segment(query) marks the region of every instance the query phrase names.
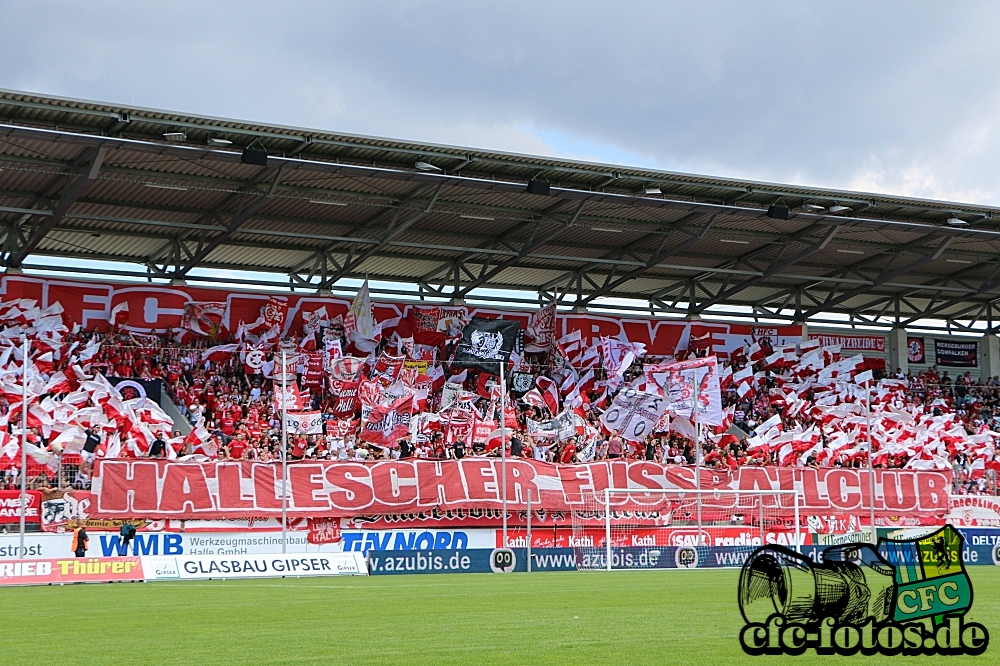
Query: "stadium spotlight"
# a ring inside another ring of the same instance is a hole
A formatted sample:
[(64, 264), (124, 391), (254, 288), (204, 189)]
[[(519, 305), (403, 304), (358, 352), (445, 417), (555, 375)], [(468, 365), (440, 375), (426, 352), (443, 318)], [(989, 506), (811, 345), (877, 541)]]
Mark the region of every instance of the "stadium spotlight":
[(158, 183), (148, 182), (144, 182), (144, 186), (149, 188), (179, 191), (187, 191), (188, 187), (181, 186)]
[(211, 146), (224, 147), (232, 145), (233, 142), (227, 139), (219, 137), (208, 137), (207, 144)]
[(481, 215), (466, 213), (464, 213), (459, 215), (460, 218), (467, 219), (479, 220), (488, 221), (494, 221), (494, 217), (487, 215)]
[(550, 196), (550, 185), (548, 181), (534, 178), (528, 181), (526, 190), (528, 193), (546, 196)]
[(947, 219), (947, 224), (954, 226), (964, 226), (970, 224), (966, 221), (961, 219), (956, 216), (952, 216)]
[(318, 199), (309, 199), (308, 202), (314, 204), (324, 205), (339, 206), (347, 206), (350, 205), (346, 202), (328, 200)]
[(443, 171), (441, 168), (422, 160), (415, 161), (414, 167), (418, 170), (422, 171), (437, 172)]
[(182, 142), (187, 140), (187, 136), (185, 132), (181, 131), (179, 132), (167, 132), (162, 135), (165, 140), (172, 142)]
[(840, 205), (830, 206), (829, 212), (833, 214), (845, 213), (846, 212), (850, 212), (853, 210), (849, 207)]
[(644, 188), (644, 193), (648, 195), (658, 195), (662, 194), (661, 189), (656, 185), (646, 185)]
[(264, 146), (256, 139), (243, 149), (241, 158), (241, 162), (245, 164), (266, 167), (268, 164), (268, 154)]
[(772, 204), (768, 208), (765, 214), (768, 218), (785, 220), (789, 219), (789, 210), (787, 206), (776, 204)]
[(821, 212), (825, 210), (825, 207), (813, 204), (805, 204), (801, 207), (804, 209), (811, 212)]

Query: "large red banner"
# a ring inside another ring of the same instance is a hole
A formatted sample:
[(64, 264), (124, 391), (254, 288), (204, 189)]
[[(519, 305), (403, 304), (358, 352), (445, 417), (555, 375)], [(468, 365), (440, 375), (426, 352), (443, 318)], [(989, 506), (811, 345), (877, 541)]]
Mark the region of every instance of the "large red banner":
[[(490, 458), (469, 458), (460, 460), (400, 460), (377, 462), (302, 461), (288, 465), (288, 515), (295, 517), (348, 517), (361, 514), (397, 514), (431, 510), (500, 509), (501, 460)], [(100, 518), (131, 517), (189, 519), (243, 517), (277, 517), (282, 511), (280, 465), (247, 461), (200, 463), (113, 459), (98, 461), (92, 483), (97, 506), (93, 513)], [(507, 509), (525, 510), (528, 490), (532, 492), (533, 508), (556, 511), (593, 508), (593, 498), (607, 488), (636, 490), (628, 495), (611, 495), (615, 509), (644, 512), (669, 509), (662, 494), (642, 493), (643, 489), (695, 489), (695, 469), (644, 461), (613, 460), (577, 465), (560, 465), (521, 459), (507, 461)], [(869, 510), (867, 471), (852, 469), (775, 468), (747, 467), (734, 472), (702, 469), (701, 489), (786, 490), (801, 487), (801, 512), (816, 514), (852, 514)], [(939, 471), (877, 470), (875, 507), (878, 514), (893, 519), (906, 515), (940, 519), (948, 511), (951, 474)], [(721, 509), (749, 499), (729, 495), (703, 496), (703, 506)], [(780, 496), (782, 506), (770, 509), (790, 515), (793, 511), (792, 495)]]
[[(270, 294), (193, 287), (146, 284), (116, 284), (5, 275), (0, 277), (0, 300), (27, 298), (36, 300), (42, 308), (60, 302), (69, 321), (79, 323), (87, 330), (108, 330), (111, 310), (122, 304), (129, 304), (123, 327), (134, 332), (164, 331), (181, 327), (188, 302), (216, 302), (226, 304), (221, 324), (229, 331), (235, 331), (240, 322), (255, 322), (261, 314), (261, 307), (269, 303)], [(585, 346), (594, 345), (603, 336), (644, 344), (649, 356), (668, 356), (688, 347), (689, 340), (698, 339), (700, 347), (711, 347), (711, 352), (723, 358), (752, 340), (768, 339), (774, 345), (794, 344), (801, 340), (801, 326), (757, 326), (719, 322), (690, 322), (674, 320), (637, 319), (594, 314), (558, 314), (556, 324), (556, 338), (579, 331)], [(352, 299), (295, 294), (287, 294), (288, 311), (283, 324), (283, 334), (301, 334), (306, 315), (325, 307), (330, 318), (346, 315)], [(414, 304), (373, 302), (374, 317), (381, 322), (408, 316)], [(466, 308), (466, 316), (502, 317), (519, 321), (526, 328), (531, 312), (470, 307)], [(395, 328), (383, 328), (383, 337), (388, 338)]]

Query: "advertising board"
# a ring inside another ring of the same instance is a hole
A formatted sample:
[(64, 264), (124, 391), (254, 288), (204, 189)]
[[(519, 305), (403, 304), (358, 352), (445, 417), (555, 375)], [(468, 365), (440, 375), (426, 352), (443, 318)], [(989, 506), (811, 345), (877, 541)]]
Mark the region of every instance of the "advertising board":
[[(478, 548), (466, 550), (372, 551), (367, 552), (367, 560), (370, 575), (430, 574), (437, 573), (495, 573), (503, 571), (527, 572), (527, 551), (523, 549)], [(576, 571), (575, 551), (570, 548), (553, 548), (532, 551), (532, 571)]]
[(163, 556), (142, 558), (147, 581), (175, 580), (250, 578), (303, 577), (349, 575), (368, 575), (364, 556), (359, 553), (311, 553), (296, 555), (274, 555), (234, 556), (212, 555), (167, 557)]
[(61, 584), (91, 582), (113, 582), (140, 581), (144, 580), (144, 569), (140, 558), (134, 557), (110, 558), (78, 558), (68, 557), (60, 559), (48, 559), (0, 561), (0, 586), (23, 585)]

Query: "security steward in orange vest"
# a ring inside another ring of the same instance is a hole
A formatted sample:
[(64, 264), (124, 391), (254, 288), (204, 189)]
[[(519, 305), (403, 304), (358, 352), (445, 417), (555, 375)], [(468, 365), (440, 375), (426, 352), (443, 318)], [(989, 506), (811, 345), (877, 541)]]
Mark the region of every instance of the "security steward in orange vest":
[(72, 549), (76, 557), (84, 558), (89, 545), (89, 538), (83, 526), (81, 526), (75, 529), (73, 535)]

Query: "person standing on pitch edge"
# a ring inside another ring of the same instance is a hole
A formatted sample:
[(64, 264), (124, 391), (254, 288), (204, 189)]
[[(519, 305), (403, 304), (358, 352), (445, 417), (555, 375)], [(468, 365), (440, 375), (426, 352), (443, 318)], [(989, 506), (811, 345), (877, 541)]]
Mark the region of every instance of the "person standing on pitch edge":
[(85, 555), (89, 545), (89, 539), (84, 527), (82, 525), (75, 529), (72, 544), (72, 549), (76, 557), (82, 558), (87, 556)]

